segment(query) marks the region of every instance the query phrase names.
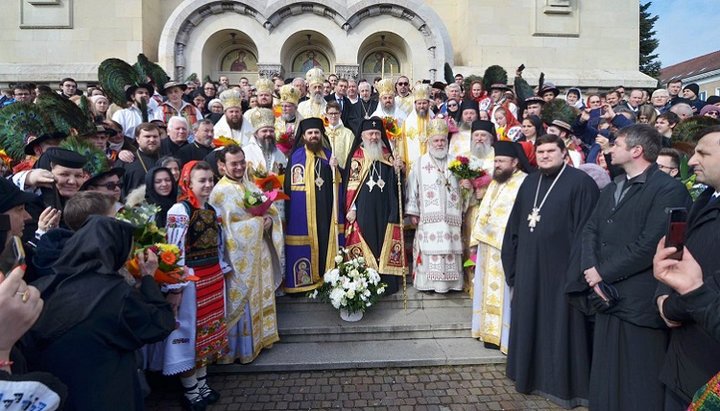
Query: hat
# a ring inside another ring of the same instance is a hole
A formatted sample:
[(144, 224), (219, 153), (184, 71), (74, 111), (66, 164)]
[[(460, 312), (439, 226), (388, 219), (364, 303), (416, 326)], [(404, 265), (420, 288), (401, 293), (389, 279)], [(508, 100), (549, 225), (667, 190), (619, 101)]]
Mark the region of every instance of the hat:
[(556, 98), (559, 94), (559, 90), (553, 83), (549, 82), (545, 82), (542, 87), (538, 93), (538, 94), (541, 98), (545, 93), (549, 91), (553, 92), (553, 93)]
[(700, 111), (699, 115), (703, 116), (709, 112), (713, 112), (720, 113), (720, 107), (710, 104), (706, 104)]
[[(159, 93), (165, 96), (169, 88), (178, 87), (183, 91), (187, 90), (187, 85), (183, 83), (171, 80), (171, 81), (165, 83)], [(150, 94), (154, 94), (151, 91)]]
[(147, 89), (149, 95), (154, 95), (154, 88), (151, 84), (147, 83), (142, 83), (144, 84), (129, 85), (125, 87), (125, 97), (127, 102), (133, 100), (133, 96), (138, 88), (142, 88)]
[(323, 71), (318, 68), (313, 68), (308, 70), (306, 74), (306, 81), (309, 87), (314, 84), (323, 84), (325, 80), (325, 76)]
[(444, 90), (446, 86), (445, 83), (437, 81), (433, 83), (431, 87), (435, 89)]
[(567, 122), (560, 120), (553, 120), (550, 124), (560, 128), (568, 132), (568, 133), (572, 133), (572, 128)]
[(392, 80), (393, 79), (381, 79), (377, 84), (377, 88), (379, 96), (388, 95), (394, 95), (395, 93), (394, 84)]
[(706, 103), (707, 103), (711, 105), (715, 105), (718, 103), (720, 103), (720, 96), (710, 96), (706, 99)]
[(74, 169), (82, 169), (88, 160), (82, 155), (73, 151), (57, 147), (50, 147), (44, 154), (52, 164)]
[(378, 117), (373, 117), (369, 119), (364, 119), (361, 124), (360, 131), (361, 133), (365, 131), (374, 130), (380, 131), (382, 134), (383, 128), (383, 124), (382, 120)]
[(105, 134), (109, 137), (117, 135), (117, 131), (111, 128), (106, 128), (101, 124), (96, 123), (96, 134)]
[(300, 97), (299, 91), (295, 87), (290, 84), (285, 84), (280, 89), (280, 103), (287, 103), (297, 105), (299, 101)]
[(5, 212), (19, 205), (37, 201), (39, 197), (29, 192), (22, 191), (9, 180), (4, 178), (0, 178), (0, 213)]
[(472, 100), (463, 100), (460, 105), (459, 111), (461, 113), (466, 110), (474, 110), (476, 114), (479, 114), (478, 109), (478, 103)]
[(683, 87), (683, 91), (687, 89), (688, 90), (692, 91), (695, 95), (695, 96), (699, 96), (699, 85), (696, 83), (691, 83)]
[(298, 128), (301, 134), (304, 134), (307, 130), (312, 129), (318, 129), (324, 132), (325, 127), (322, 119), (315, 117), (304, 119), (299, 123)]
[(275, 119), (273, 110), (266, 108), (256, 108), (255, 110), (251, 110), (250, 121), (253, 127), (256, 130), (267, 127), (271, 127), (274, 128)]
[(538, 96), (532, 96), (530, 97), (529, 97), (524, 100), (526, 107), (531, 104), (535, 104), (538, 103), (542, 105), (545, 104), (545, 100)]
[(242, 97), (240, 91), (232, 89), (223, 91), (220, 95), (219, 98), (225, 110), (233, 107), (242, 108)]
[(472, 122), (471, 129), (471, 133), (480, 130), (485, 131), (496, 137), (496, 130), (494, 125), (491, 121), (485, 120), (476, 120)]
[(210, 101), (208, 104), (208, 108), (210, 108), (215, 104), (221, 104), (219, 105), (223, 106), (223, 104), (219, 98), (215, 98), (211, 100)]
[(493, 144), (495, 156), (503, 156), (517, 158), (519, 157), (519, 155), (517, 147), (521, 147), (518, 143), (510, 141), (498, 141)]
[(24, 153), (28, 155), (34, 155), (34, 147), (38, 144), (42, 143), (48, 140), (55, 139), (61, 140), (67, 137), (67, 134), (57, 131), (56, 132), (46, 133), (38, 137), (36, 137), (31, 134), (26, 135), (25, 140)]
[(449, 132), (449, 128), (445, 119), (441, 118), (433, 118), (428, 124), (426, 129), (428, 137), (439, 135), (447, 136)]
[(257, 92), (260, 93), (260, 92), (267, 93), (272, 93), (274, 90), (274, 83), (269, 79), (265, 78), (261, 78), (256, 81), (255, 86)]
[(511, 90), (509, 86), (505, 84), (501, 83), (493, 83), (495, 84), (491, 84), (489, 88), (490, 90), (494, 90), (496, 89), (498, 90), (509, 91)]
[(413, 97), (414, 101), (425, 100), (430, 100), (430, 93), (431, 89), (430, 85), (426, 84), (418, 84), (420, 85), (416, 85), (413, 91)]

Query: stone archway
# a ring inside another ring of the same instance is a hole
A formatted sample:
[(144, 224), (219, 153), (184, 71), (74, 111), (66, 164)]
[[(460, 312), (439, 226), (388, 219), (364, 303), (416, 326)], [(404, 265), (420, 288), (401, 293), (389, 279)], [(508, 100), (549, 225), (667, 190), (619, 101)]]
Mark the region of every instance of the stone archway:
[(414, 51), (410, 64), (415, 78), (427, 78), (434, 80), (445, 62), (453, 63), (453, 53), (449, 35), (443, 22), (432, 9), (419, 0), (386, 0), (379, 3), (372, 0), (361, 0), (349, 6), (334, 0), (314, 1), (282, 0), (270, 4), (259, 0), (184, 0), (171, 14), (162, 31), (158, 49), (159, 61), (173, 78), (181, 79), (191, 72), (205, 70), (202, 54), (204, 43), (214, 33), (221, 30), (242, 27), (244, 32), (249, 33), (258, 50), (258, 71), (261, 76), (282, 72), (282, 57), (279, 49), (292, 34), (312, 27), (331, 40), (337, 53), (334, 69), (339, 75), (355, 77), (359, 71), (358, 51), (363, 41), (378, 31), (393, 33), (405, 39), (409, 49)]

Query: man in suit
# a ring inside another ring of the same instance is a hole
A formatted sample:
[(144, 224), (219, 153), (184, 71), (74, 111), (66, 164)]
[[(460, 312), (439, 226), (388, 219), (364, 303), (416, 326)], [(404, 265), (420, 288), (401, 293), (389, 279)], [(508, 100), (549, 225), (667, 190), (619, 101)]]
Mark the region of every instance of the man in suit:
[[(660, 375), (660, 379), (666, 386), (665, 409), (687, 409), (694, 393), (710, 379), (720, 368), (720, 356), (716, 355), (720, 347), (720, 343), (704, 331), (700, 325), (693, 320), (693, 312), (685, 303), (679, 294), (665, 285), (661, 285), (656, 293), (656, 301), (661, 314), (667, 325), (671, 327), (670, 341)], [(711, 126), (697, 133), (695, 152), (688, 162), (695, 170), (696, 182), (709, 186), (697, 199), (689, 212), (685, 246), (702, 268), (704, 280), (717, 293), (717, 282), (709, 281), (720, 268), (720, 261), (717, 257), (717, 245), (720, 241), (720, 200), (718, 200), (720, 184), (720, 126)]]
[(662, 146), (662, 137), (651, 125), (636, 124), (620, 129), (611, 152), (612, 163), (625, 171), (602, 191), (596, 207), (583, 231), (581, 259), (584, 279), (590, 293), (589, 300), (595, 303), (600, 295), (600, 287), (610, 287), (617, 291), (618, 301), (613, 305), (600, 305), (596, 314), (590, 382), (589, 402), (591, 409), (618, 410), (650, 409), (663, 410), (665, 388), (657, 378), (661, 368), (667, 342), (667, 330), (652, 304), (654, 289), (659, 285), (652, 272), (652, 262), (657, 243), (666, 231), (667, 208), (689, 207), (691, 200), (683, 184), (660, 170), (655, 162)]
[(324, 97), (327, 102), (336, 101), (340, 105), (341, 111), (341, 119), (344, 125), (348, 123), (348, 117), (352, 106), (352, 102), (347, 98), (348, 81), (343, 78), (337, 80), (334, 88), (334, 92)]

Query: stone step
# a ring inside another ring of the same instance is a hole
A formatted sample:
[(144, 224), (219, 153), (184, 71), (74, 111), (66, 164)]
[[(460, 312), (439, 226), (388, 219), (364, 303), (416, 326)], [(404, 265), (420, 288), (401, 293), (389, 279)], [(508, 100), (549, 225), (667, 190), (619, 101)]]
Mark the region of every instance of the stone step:
[(352, 369), (457, 365), (470, 365), (500, 363), (505, 362), (505, 356), (499, 351), (484, 348), (483, 343), (470, 337), (460, 338), (417, 339), (378, 341), (310, 342), (296, 343), (277, 343), (270, 349), (263, 350), (253, 363), (245, 365), (236, 364), (211, 366), (210, 373), (238, 373)]
[(338, 311), (328, 304), (316, 305), (312, 311), (282, 311), (278, 313), (278, 328), (282, 343), (341, 341), (375, 341), (444, 338), (461, 338), (470, 336), (471, 309), (467, 307), (442, 307), (422, 309), (417, 308), (405, 310), (380, 306), (370, 308), (359, 322), (346, 322), (341, 319)]
[[(422, 292), (415, 289), (411, 286), (407, 287), (407, 305), (408, 309), (418, 309), (442, 307), (468, 308), (472, 308), (472, 299), (466, 292), (450, 292), (445, 294), (441, 294), (430, 292)], [(330, 305), (315, 299), (310, 299), (303, 296), (284, 296), (276, 298), (276, 304), (278, 312), (289, 311), (314, 311), (317, 305)], [(400, 309), (404, 308), (402, 290), (393, 295), (385, 296), (378, 301), (378, 307)]]

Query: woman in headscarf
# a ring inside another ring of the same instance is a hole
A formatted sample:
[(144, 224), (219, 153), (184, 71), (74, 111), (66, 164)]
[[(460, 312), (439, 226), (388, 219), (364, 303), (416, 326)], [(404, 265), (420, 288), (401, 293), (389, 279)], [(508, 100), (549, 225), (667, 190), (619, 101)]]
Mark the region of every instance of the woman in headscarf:
[(175, 325), (171, 306), (166, 302), (153, 277), (158, 264), (157, 256), (151, 252), (139, 257), (142, 277), (137, 288), (130, 286), (118, 272), (127, 260), (132, 248), (134, 226), (107, 216), (92, 216), (67, 242), (53, 269), (55, 274), (38, 279), (34, 284), (41, 292), (45, 304), (40, 318), (29, 332), (26, 346), (31, 370), (47, 371), (58, 377), (69, 389), (66, 409), (79, 410), (144, 410), (136, 364), (135, 351), (145, 344), (161, 341), (172, 331)]
[(197, 277), (196, 281), (166, 286), (169, 291), (167, 298), (176, 313), (178, 327), (154, 353), (150, 367), (154, 369), (161, 369), (164, 375), (179, 374), (184, 393), (182, 400), (186, 408), (193, 410), (204, 410), (206, 405), (216, 403), (221, 396), (207, 384), (207, 366), (221, 357), (228, 349), (227, 329), (225, 320), (224, 287), (224, 275), (233, 269), (225, 262), (219, 220), (214, 208), (207, 203), (214, 184), (214, 175), (209, 165), (203, 161), (189, 161), (181, 170), (179, 202), (172, 206), (167, 215), (167, 234), (169, 243), (177, 245), (180, 251), (179, 265), (184, 265), (187, 274)]
[(155, 220), (158, 227), (165, 227), (167, 214), (170, 209), (177, 201), (178, 188), (176, 183), (169, 168), (161, 167), (154, 167), (145, 175), (145, 198), (148, 203), (154, 204), (159, 206), (161, 210), (156, 216)]

